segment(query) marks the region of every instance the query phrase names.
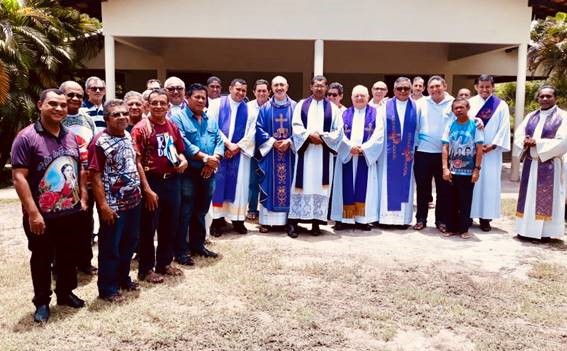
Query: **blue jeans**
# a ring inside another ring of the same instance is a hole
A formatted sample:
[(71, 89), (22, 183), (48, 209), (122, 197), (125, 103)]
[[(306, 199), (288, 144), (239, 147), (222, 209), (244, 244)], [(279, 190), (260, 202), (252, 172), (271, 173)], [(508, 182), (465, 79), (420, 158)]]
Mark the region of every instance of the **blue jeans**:
[(250, 182), (249, 183), (249, 202), (248, 211), (251, 212), (258, 213), (259, 184), (258, 176), (257, 172), (258, 164), (256, 158), (251, 158)]
[(131, 209), (117, 212), (118, 216), (112, 225), (105, 224), (101, 221), (101, 228), (99, 232), (99, 239), (98, 244), (99, 248), (98, 259), (99, 264), (98, 283), (99, 295), (102, 297), (107, 297), (117, 293), (120, 286), (128, 285), (131, 281), (129, 274), (131, 260), (138, 241), (140, 225), (141, 204)]
[[(144, 205), (142, 209), (142, 213), (140, 235), (140, 242), (138, 254), (139, 258), (139, 275), (144, 275), (154, 268), (161, 270), (171, 263), (173, 258), (173, 245), (178, 226), (180, 205), (181, 201), (180, 178), (178, 175), (173, 175), (169, 178), (165, 179), (152, 175), (146, 174), (150, 188), (158, 195), (158, 208), (154, 211), (149, 211)], [(154, 246), (154, 237), (157, 228), (158, 245), (156, 250)]]
[(205, 216), (209, 210), (214, 191), (215, 185), (214, 176), (208, 179), (204, 179), (200, 174), (200, 170), (192, 168), (188, 168), (181, 178), (181, 211), (176, 239), (175, 250), (175, 256), (178, 258), (185, 256), (189, 250), (196, 251), (203, 250), (206, 233)]

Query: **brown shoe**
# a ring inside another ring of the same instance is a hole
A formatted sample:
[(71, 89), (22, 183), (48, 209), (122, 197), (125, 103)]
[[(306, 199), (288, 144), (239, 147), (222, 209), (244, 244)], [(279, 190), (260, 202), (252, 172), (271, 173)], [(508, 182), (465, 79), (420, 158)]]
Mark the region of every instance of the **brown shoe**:
[(119, 293), (117, 293), (107, 296), (99, 296), (99, 298), (108, 302), (115, 303), (121, 303), (125, 301), (126, 299), (123, 295)]
[(163, 283), (164, 279), (165, 278), (161, 275), (153, 271), (150, 271), (145, 274), (141, 275), (139, 275), (139, 279), (150, 283), (155, 284)]
[(168, 265), (163, 268), (158, 270), (155, 271), (163, 275), (174, 276), (179, 276), (183, 275), (183, 271), (181, 269)]

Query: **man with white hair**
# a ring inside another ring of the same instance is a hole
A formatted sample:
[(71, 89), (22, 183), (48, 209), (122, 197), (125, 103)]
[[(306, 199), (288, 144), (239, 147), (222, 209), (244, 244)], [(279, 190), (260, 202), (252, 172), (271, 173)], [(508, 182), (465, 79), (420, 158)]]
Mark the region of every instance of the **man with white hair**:
[(381, 117), (384, 122), (385, 140), (385, 148), (378, 162), (379, 169), (378, 173), (380, 188), (379, 222), (383, 225), (392, 225), (398, 228), (406, 229), (412, 220), (413, 204), (413, 193), (414, 189), (413, 174), (414, 149), (418, 127), (418, 116), (415, 102), (410, 99), (411, 82), (409, 78), (400, 77), (395, 81), (394, 88), (395, 98), (388, 100), (385, 107), (379, 110)]
[(103, 116), (103, 101), (106, 91), (105, 81), (95, 76), (90, 76), (85, 83), (85, 89), (88, 99), (83, 102), (81, 110), (87, 113), (92, 119), (96, 127), (96, 133), (100, 132), (106, 128), (106, 123)]
[(281, 226), (286, 225), (290, 202), (290, 191), (293, 174), (295, 155), (292, 138), (292, 123), (293, 111), (296, 103), (287, 95), (288, 83), (284, 77), (276, 76), (272, 80), (273, 97), (261, 108), (257, 119), (255, 140), (257, 148), (256, 156), (258, 160), (258, 167), (259, 175), (258, 180), (260, 187), (259, 214), (260, 232), (268, 232), (270, 226)]
[(369, 105), (377, 109), (382, 108), (384, 107), (386, 102), (388, 99), (387, 95), (388, 91), (388, 88), (385, 82), (381, 81), (378, 81), (373, 84), (372, 89), (372, 93), (373, 97), (371, 101), (370, 100)]
[(335, 167), (331, 218), (336, 221), (335, 230), (345, 229), (346, 223), (355, 224), (355, 228), (367, 231), (371, 230), (370, 223), (377, 221), (378, 217), (377, 211), (379, 198), (379, 193), (377, 167), (377, 160), (382, 150), (384, 137), (383, 122), (377, 115), (377, 110), (373, 107), (368, 105), (369, 97), (368, 89), (360, 84), (353, 88), (351, 98), (354, 105), (343, 112), (343, 137), (337, 152), (337, 163)]
[(174, 115), (182, 113), (187, 105), (185, 98), (185, 84), (179, 77), (172, 76), (167, 79), (164, 83), (164, 88), (166, 91), (170, 104), (169, 109), (167, 116), (169, 118)]

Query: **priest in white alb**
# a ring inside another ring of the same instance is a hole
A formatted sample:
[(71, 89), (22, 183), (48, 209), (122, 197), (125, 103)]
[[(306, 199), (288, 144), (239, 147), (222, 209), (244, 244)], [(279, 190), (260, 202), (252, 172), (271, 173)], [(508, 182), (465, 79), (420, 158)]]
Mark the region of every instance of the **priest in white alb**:
[(556, 104), (556, 91), (554, 87), (549, 85), (544, 85), (538, 90), (537, 97), (540, 109), (528, 114), (515, 132), (514, 146), (522, 150), (521, 158), (523, 162), (517, 208), (516, 231), (519, 236), (538, 239), (560, 238), (564, 235), (565, 227), (564, 221), (565, 205), (565, 169), (563, 158), (567, 152), (567, 112), (559, 108)]
[(501, 186), (502, 154), (510, 150), (510, 133), (509, 108), (506, 102), (494, 95), (494, 81), (491, 75), (481, 75), (478, 79), (475, 88), (478, 94), (469, 99), (470, 107), (469, 115), (481, 120), (484, 126), (484, 133), (483, 156), (479, 179), (474, 187), (470, 218), (479, 218), (480, 228), (484, 231), (491, 231), (490, 221), (500, 217), (501, 209)]
[(221, 136), (225, 145), (225, 154), (215, 177), (215, 191), (213, 195), (213, 223), (211, 227), (211, 235), (218, 236), (225, 222), (224, 217), (231, 220), (234, 231), (241, 234), (248, 233), (244, 223), (247, 211), (249, 195), (250, 169), (250, 160), (254, 153), (256, 118), (250, 116), (249, 108), (244, 100), (247, 90), (247, 85), (245, 81), (237, 78), (232, 81), (229, 88), (229, 95), (211, 101), (207, 114), (212, 119), (218, 121)]
[(413, 173), (413, 165), (414, 151), (418, 128), (417, 108), (415, 102), (410, 98), (411, 82), (408, 77), (399, 77), (394, 84), (394, 98), (388, 100), (384, 108), (378, 110), (384, 125), (384, 147), (378, 162), (378, 179), (380, 190), (378, 194), (380, 198), (378, 212), (378, 220), (380, 225), (400, 229), (407, 229), (412, 220), (414, 184)]
[(333, 162), (332, 153), (335, 153), (341, 140), (342, 126), (342, 120), (339, 109), (332, 103), (325, 98), (327, 87), (327, 79), (323, 76), (313, 76), (311, 83), (311, 96), (300, 101), (295, 108), (292, 121), (293, 139), (294, 147), (297, 151), (295, 161), (294, 177), (292, 183), (289, 218), (288, 235), (295, 238), (299, 229), (298, 223), (303, 222), (312, 223), (311, 235), (321, 235), (319, 224), (326, 224), (328, 213), (330, 193), (332, 188)]
[(377, 211), (379, 198), (377, 167), (377, 160), (382, 150), (384, 137), (383, 120), (377, 116), (377, 110), (373, 107), (368, 105), (369, 97), (368, 89), (360, 84), (353, 88), (351, 98), (354, 105), (343, 112), (343, 137), (338, 149), (334, 175), (331, 215), (331, 219), (335, 221), (335, 230), (345, 229), (349, 225), (355, 224), (355, 228), (367, 231), (371, 230), (370, 223), (377, 221), (378, 217)]

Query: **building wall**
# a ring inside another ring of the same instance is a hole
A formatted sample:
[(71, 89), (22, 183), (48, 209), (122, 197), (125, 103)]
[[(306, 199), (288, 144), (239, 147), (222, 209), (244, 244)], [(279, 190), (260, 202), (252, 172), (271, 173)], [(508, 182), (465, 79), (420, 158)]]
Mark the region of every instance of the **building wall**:
[(239, 1), (221, 0), (194, 1), (182, 0), (169, 0), (165, 3), (151, 0), (109, 0), (102, 3), (102, 14), (105, 33), (118, 36), (273, 39), (309, 40), (314, 39), (357, 41), (399, 41), (422, 42), (514, 44), (525, 42), (528, 37), (531, 12), (526, 0), (405, 0), (359, 0), (355, 2), (340, 0), (290, 0), (273, 5), (263, 0), (243, 0)]

